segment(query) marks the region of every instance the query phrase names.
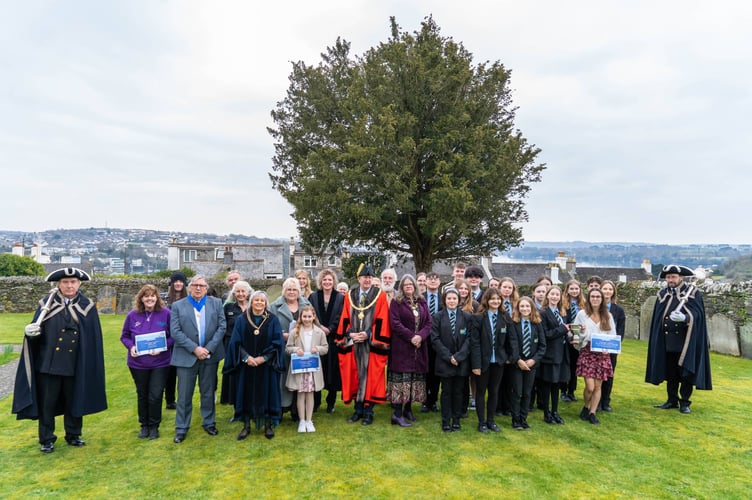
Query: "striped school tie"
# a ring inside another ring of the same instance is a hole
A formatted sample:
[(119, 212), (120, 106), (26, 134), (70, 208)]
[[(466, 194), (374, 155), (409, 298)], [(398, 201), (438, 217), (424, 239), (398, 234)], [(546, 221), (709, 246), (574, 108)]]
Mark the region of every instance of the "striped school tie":
[(436, 302), (436, 294), (431, 293), (430, 296), (430, 300), (429, 304), (430, 312), (433, 316), (437, 311)]
[(450, 323), (450, 327), (453, 335), (455, 334), (456, 324), (456, 312), (454, 311), (450, 311), (449, 315)]
[(531, 345), (532, 341), (531, 336), (531, 329), (530, 324), (528, 320), (523, 320), (523, 340), (522, 351), (525, 358), (529, 358), (531, 353)]

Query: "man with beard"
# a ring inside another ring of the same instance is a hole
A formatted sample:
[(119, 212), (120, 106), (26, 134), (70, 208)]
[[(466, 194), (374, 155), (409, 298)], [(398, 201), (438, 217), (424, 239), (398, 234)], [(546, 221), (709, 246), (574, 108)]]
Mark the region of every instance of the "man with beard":
[(382, 271), (381, 276), (381, 289), (386, 295), (389, 305), (393, 299), (395, 295), (395, 287), (397, 280), (396, 270), (390, 268)]
[(683, 282), (684, 276), (694, 276), (693, 271), (685, 266), (666, 265), (660, 274), (660, 278), (666, 278), (667, 287), (660, 290), (654, 307), (649, 339), (646, 374), (645, 381), (657, 385), (666, 380), (667, 402), (654, 407), (661, 409), (679, 408), (681, 414), (689, 414), (693, 387), (702, 390), (711, 390), (712, 386), (709, 356), (709, 348), (704, 303), (700, 291), (693, 285)]

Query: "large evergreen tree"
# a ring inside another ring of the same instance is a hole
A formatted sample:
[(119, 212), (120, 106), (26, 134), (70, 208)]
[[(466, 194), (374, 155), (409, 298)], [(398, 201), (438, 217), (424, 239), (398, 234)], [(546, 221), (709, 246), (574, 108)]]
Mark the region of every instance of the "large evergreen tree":
[(435, 260), (487, 254), (519, 244), (522, 234), (518, 224), (527, 219), (523, 201), (533, 182), (539, 182), (544, 165), (535, 163), (539, 149), (529, 143), (514, 126), (515, 111), (509, 86), (510, 72), (500, 62), (473, 64), (472, 54), (452, 39), (442, 36), (436, 22), (429, 16), (415, 33), (403, 32), (391, 17), (391, 38), (360, 56), (351, 57), (349, 43), (340, 39), (324, 53), (317, 67), (294, 62), (287, 95), (271, 114), (277, 127), (268, 129), (275, 141), (272, 183), (291, 205), (305, 246), (314, 250), (347, 243), (366, 242), (377, 249), (413, 255), (417, 271), (428, 271)]

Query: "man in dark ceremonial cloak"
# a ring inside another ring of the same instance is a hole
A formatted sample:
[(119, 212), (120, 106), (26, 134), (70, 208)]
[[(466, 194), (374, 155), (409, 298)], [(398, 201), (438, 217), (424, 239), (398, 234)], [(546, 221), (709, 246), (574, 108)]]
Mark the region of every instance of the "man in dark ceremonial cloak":
[(667, 265), (662, 270), (659, 278), (665, 278), (668, 286), (659, 291), (652, 316), (648, 350), (646, 373), (645, 381), (657, 385), (665, 380), (667, 384), (667, 401), (654, 407), (662, 409), (679, 408), (680, 412), (686, 414), (690, 413), (690, 398), (694, 387), (703, 390), (712, 390), (712, 385), (709, 356), (709, 344), (704, 304), (700, 291), (694, 286), (683, 281), (684, 276), (693, 276), (693, 271), (685, 266)]
[[(96, 304), (79, 292), (80, 283), (90, 279), (87, 273), (77, 268), (63, 268), (48, 275), (45, 281), (58, 282), (58, 287), (51, 297), (45, 297), (40, 302), (32, 323), (27, 326), (21, 356), (16, 375), (12, 411), (20, 419), (38, 419), (39, 437), (42, 453), (51, 453), (57, 437), (54, 433), (56, 415), (64, 414), (65, 440), (69, 445), (79, 447), (86, 443), (81, 439), (83, 416), (107, 409), (102, 333)], [(36, 324), (44, 308), (46, 315), (40, 325)]]
[(359, 286), (346, 295), (336, 339), (342, 383), (342, 398), (346, 405), (355, 399), (355, 412), (348, 420), (351, 424), (362, 419), (362, 425), (370, 425), (373, 421), (373, 405), (386, 402), (386, 388), (385, 369), (387, 364), (390, 344), (390, 337), (388, 303), (386, 296), (380, 289), (372, 286), (373, 271), (370, 265), (361, 264), (358, 273)]

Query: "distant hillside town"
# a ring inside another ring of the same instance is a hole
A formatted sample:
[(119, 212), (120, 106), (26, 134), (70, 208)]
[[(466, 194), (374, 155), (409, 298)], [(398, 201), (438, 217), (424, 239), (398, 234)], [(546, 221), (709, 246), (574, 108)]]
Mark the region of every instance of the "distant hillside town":
[[(366, 250), (355, 248), (330, 250), (321, 255), (311, 255), (305, 251), (297, 239), (282, 240), (234, 234), (224, 236), (201, 233), (184, 233), (138, 229), (90, 228), (86, 229), (59, 229), (33, 233), (0, 230), (0, 253), (11, 253), (30, 256), (47, 267), (54, 268), (67, 264), (79, 266), (93, 273), (103, 275), (147, 275), (160, 270), (187, 268), (210, 277), (236, 268), (249, 278), (263, 279), (287, 277), (296, 269), (307, 269), (313, 274), (326, 267), (342, 273), (343, 260), (355, 257)], [(581, 279), (597, 274), (615, 281), (631, 281), (651, 278), (657, 274), (656, 269), (668, 262), (680, 262), (706, 275), (728, 259), (752, 253), (752, 245), (658, 245), (643, 243), (526, 242), (519, 247), (493, 256), (480, 257), (474, 261), (483, 266), (488, 276), (516, 276), (522, 284), (545, 274), (558, 283), (574, 277)], [(386, 266), (397, 268), (398, 273), (416, 272), (411, 263), (395, 255), (386, 255)], [(443, 275), (451, 275), (451, 262), (438, 263), (433, 270)]]

